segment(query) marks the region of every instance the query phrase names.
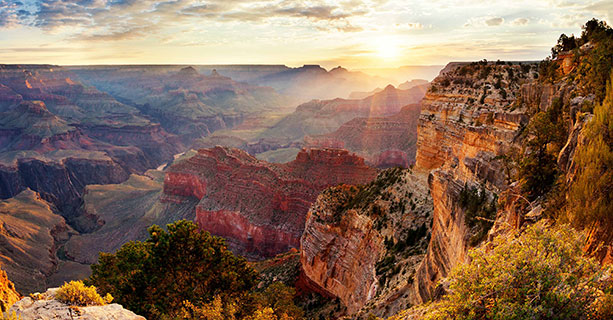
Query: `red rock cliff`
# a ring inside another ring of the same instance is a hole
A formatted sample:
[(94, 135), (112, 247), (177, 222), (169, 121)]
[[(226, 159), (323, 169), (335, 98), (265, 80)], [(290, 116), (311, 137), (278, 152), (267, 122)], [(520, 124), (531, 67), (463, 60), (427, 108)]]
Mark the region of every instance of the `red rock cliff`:
[(355, 184), (368, 182), (376, 176), (376, 170), (365, 165), (363, 159), (344, 150), (330, 149), (320, 149), (302, 150), (294, 161), (284, 164), (274, 164), (260, 161), (241, 150), (216, 147), (211, 149), (202, 149), (193, 157), (172, 166), (168, 169), (165, 177), (163, 201), (181, 201), (181, 197), (192, 197), (200, 199), (196, 212), (196, 220), (202, 228), (216, 235), (225, 237), (235, 251), (253, 258), (268, 257), (298, 246), (304, 227), (306, 214), (310, 205), (321, 191), (327, 187), (343, 183)]

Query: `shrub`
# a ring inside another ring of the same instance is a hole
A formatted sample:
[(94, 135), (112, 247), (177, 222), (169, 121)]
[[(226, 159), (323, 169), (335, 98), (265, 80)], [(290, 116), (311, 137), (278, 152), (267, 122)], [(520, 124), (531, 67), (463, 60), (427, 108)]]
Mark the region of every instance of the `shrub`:
[(232, 302), (228, 302), (224, 304), (220, 296), (216, 296), (211, 302), (199, 307), (194, 305), (188, 301), (184, 301), (182, 307), (176, 316), (172, 317), (167, 317), (165, 318), (178, 320), (181, 319), (195, 319), (218, 320), (232, 320), (236, 319), (236, 304)]
[(99, 294), (94, 286), (87, 286), (81, 281), (71, 281), (66, 283), (59, 288), (56, 294), (56, 299), (67, 304), (79, 306), (87, 306), (104, 305), (111, 302), (114, 298), (108, 293), (103, 299)]
[(222, 238), (211, 236), (208, 232), (200, 231), (195, 223), (183, 220), (167, 225), (167, 231), (157, 226), (149, 227), (150, 238), (144, 242), (134, 241), (123, 245), (115, 254), (101, 253), (97, 264), (92, 265), (92, 275), (89, 281), (103, 291), (113, 294), (119, 303), (128, 309), (152, 319), (162, 318), (166, 315), (175, 315), (184, 305), (184, 301), (188, 301), (197, 307), (203, 306), (219, 296), (225, 301), (233, 301), (243, 297), (255, 286), (257, 275), (244, 258), (234, 256), (226, 247), (225, 242)]
[(612, 73), (605, 100), (594, 108), (594, 118), (584, 127), (585, 143), (578, 145), (574, 159), (577, 170), (576, 178), (570, 186), (569, 195), (569, 218), (577, 226), (584, 227), (596, 222), (600, 223), (613, 224), (613, 197), (612, 193), (613, 187), (613, 85), (613, 71)]
[(473, 246), (479, 243), (485, 237), (492, 226), (496, 214), (496, 210), (497, 197), (495, 196), (490, 200), (488, 202), (488, 196), (485, 188), (478, 189), (475, 187), (470, 187), (466, 184), (465, 184), (459, 195), (459, 203), (465, 213), (465, 222), (469, 227), (474, 229), (474, 234), (468, 243)]
[(426, 315), (425, 319), (607, 319), (599, 317), (611, 314), (611, 298), (610, 267), (603, 267), (594, 260), (584, 256), (582, 250), (584, 238), (581, 234), (567, 226), (549, 227), (541, 222), (527, 228), (523, 233), (497, 237), (492, 244), (493, 248), (482, 247), (469, 253), (472, 262), (456, 267), (450, 274), (450, 293), (439, 302)]
[(557, 165), (557, 156), (559, 151), (566, 141), (567, 134), (565, 124), (563, 118), (563, 106), (560, 99), (554, 99), (550, 108), (545, 112), (539, 112), (532, 117), (526, 131), (529, 135), (527, 145), (527, 149), (523, 158), (519, 163), (519, 177), (523, 180), (522, 191), (531, 201), (543, 195), (550, 191), (559, 173)]
[(256, 311), (269, 309), (273, 310), (274, 315), (279, 319), (303, 319), (303, 310), (294, 304), (294, 298), (296, 294), (295, 289), (286, 285), (281, 282), (275, 282), (261, 292), (253, 292), (250, 297), (252, 301), (252, 304)]

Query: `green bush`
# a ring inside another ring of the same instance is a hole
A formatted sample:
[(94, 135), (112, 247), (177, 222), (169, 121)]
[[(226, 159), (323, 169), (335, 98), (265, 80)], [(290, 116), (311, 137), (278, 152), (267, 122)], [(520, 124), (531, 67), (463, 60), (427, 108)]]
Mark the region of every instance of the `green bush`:
[(568, 135), (564, 119), (564, 112), (562, 101), (556, 98), (546, 112), (538, 112), (531, 118), (527, 128), (528, 139), (527, 144), (527, 148), (524, 152), (524, 156), (519, 162), (519, 177), (523, 182), (522, 186), (523, 192), (529, 200), (533, 200), (544, 195), (551, 190), (558, 176), (559, 172), (557, 165), (557, 155), (565, 143)]
[(613, 71), (610, 77), (611, 81), (608, 86), (607, 93), (604, 102), (594, 107), (594, 115), (591, 121), (584, 127), (585, 143), (578, 145), (574, 159), (577, 170), (576, 177), (570, 187), (568, 201), (568, 212), (570, 220), (575, 226), (584, 227), (596, 223), (613, 224), (613, 118), (613, 88), (611, 84), (613, 80)]
[(79, 306), (89, 306), (104, 305), (111, 302), (114, 298), (108, 293), (103, 299), (99, 294), (94, 286), (87, 286), (81, 281), (71, 281), (66, 283), (59, 288), (56, 294), (56, 299), (67, 304)]
[(101, 253), (97, 264), (92, 265), (92, 275), (89, 281), (105, 293), (111, 293), (124, 307), (150, 319), (159, 319), (167, 315), (176, 315), (184, 306), (184, 302), (188, 301), (197, 307), (203, 306), (219, 296), (225, 301), (233, 301), (245, 296), (256, 284), (257, 275), (244, 258), (234, 256), (226, 247), (225, 242), (222, 238), (211, 236), (208, 232), (200, 231), (195, 223), (182, 220), (167, 226), (167, 231), (157, 226), (149, 228), (150, 238), (144, 242), (134, 241), (123, 245), (115, 254)]
[(611, 268), (602, 266), (593, 259), (585, 257), (582, 250), (584, 238), (578, 232), (567, 226), (547, 227), (545, 223), (539, 223), (527, 228), (523, 233), (497, 237), (492, 243), (492, 248), (482, 247), (470, 252), (471, 262), (454, 268), (450, 275), (450, 292), (428, 312), (424, 319), (605, 319), (613, 310), (611, 306)]
[(491, 200), (489, 200), (485, 188), (478, 189), (475, 187), (469, 187), (466, 183), (460, 192), (458, 201), (465, 214), (465, 223), (471, 228), (475, 228), (475, 234), (470, 239), (469, 244), (473, 246), (479, 243), (485, 237), (492, 226), (496, 213), (497, 196), (493, 196)]

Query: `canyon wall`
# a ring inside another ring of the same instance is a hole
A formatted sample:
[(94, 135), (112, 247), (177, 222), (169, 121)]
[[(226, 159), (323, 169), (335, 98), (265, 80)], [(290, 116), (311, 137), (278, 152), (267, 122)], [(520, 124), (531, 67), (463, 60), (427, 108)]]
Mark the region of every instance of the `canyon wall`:
[[(535, 79), (536, 66), (527, 64), (522, 66), (513, 65), (473, 63), (467, 64), (449, 65), (433, 83), (436, 92), (429, 92), (424, 99), (418, 129), (417, 167), (431, 171), (428, 181), (434, 205), (432, 236), (425, 259), (417, 270), (415, 286), (415, 303), (425, 302), (435, 296), (438, 282), (447, 276), (452, 268), (458, 264), (466, 261), (468, 250), (481, 241), (478, 228), (466, 222), (466, 209), (462, 206), (461, 193), (471, 189), (486, 193), (486, 197), (495, 202), (498, 197), (504, 199), (505, 206), (498, 209), (489, 238), (505, 229), (520, 227), (524, 218), (543, 211), (538, 208), (530, 211), (527, 201), (521, 197), (517, 187), (509, 185), (512, 172), (508, 172), (501, 157), (513, 153), (512, 149), (520, 150), (525, 139), (521, 136), (531, 116), (538, 112), (547, 110), (557, 98), (574, 111), (584, 99), (578, 96), (571, 100), (572, 84), (545, 84)], [(524, 215), (518, 212), (529, 212)]]
[(338, 297), (346, 308), (348, 314), (356, 316), (365, 316), (372, 312), (381, 315), (406, 308), (408, 289), (413, 282), (408, 276), (414, 273), (417, 266), (424, 256), (431, 222), (432, 202), (427, 191), (424, 175), (397, 168), (382, 171), (374, 182), (361, 186), (350, 186), (346, 185), (330, 188), (321, 193), (308, 212), (305, 230), (301, 240), (301, 259), (302, 271), (301, 276), (308, 279), (299, 283), (310, 283), (329, 296)]
[[(382, 263), (394, 266), (401, 253), (382, 249), (382, 242), (391, 243), (382, 233), (373, 233), (373, 222), (359, 213), (344, 209), (339, 222), (323, 223), (313, 216), (334, 216), (328, 212), (337, 212), (334, 206), (326, 207), (325, 203), (335, 203), (323, 193), (320, 201), (312, 207), (302, 241), (304, 275), (326, 292), (341, 299), (353, 317), (364, 318), (371, 312), (378, 316), (388, 316), (400, 308), (425, 302), (438, 295), (438, 282), (447, 276), (452, 268), (467, 259), (468, 250), (483, 241), (486, 237), (520, 225), (526, 205), (518, 194), (517, 188), (509, 185), (509, 173), (501, 157), (520, 147), (522, 134), (532, 114), (548, 109), (556, 97), (575, 108), (581, 102), (570, 99), (571, 86), (560, 84), (544, 84), (535, 80), (536, 64), (477, 63), (450, 63), (433, 82), (422, 102), (418, 125), (416, 164), (413, 175), (422, 178), (422, 191), (414, 185), (414, 195), (430, 195), (432, 222), (425, 255), (413, 255), (412, 273), (399, 278), (405, 281), (401, 284), (384, 285), (387, 278), (380, 274)], [(494, 216), (484, 218), (493, 223), (483, 224), (471, 222), (463, 203), (470, 196), (481, 198)], [(504, 208), (496, 208), (498, 196), (507, 200)], [(398, 230), (407, 230), (401, 225), (397, 225)], [(349, 268), (356, 269), (349, 274)]]
[(494, 196), (508, 188), (502, 163), (495, 160), (496, 156), (504, 154), (509, 150), (520, 130), (528, 122), (527, 107), (516, 103), (523, 84), (533, 81), (534, 66), (523, 69), (517, 65), (472, 63), (474, 64), (449, 64), (433, 82), (432, 87), (422, 102), (422, 110), (418, 126), (418, 135), (416, 165), (419, 169), (431, 170), (428, 183), (434, 206), (432, 234), (426, 257), (418, 268), (414, 285), (414, 304), (421, 303), (432, 298), (439, 280), (447, 276), (454, 266), (466, 260), (471, 238), (475, 232), (467, 223), (464, 209), (460, 203), (460, 194), (464, 188), (483, 186), (483, 190), (490, 196)]
[(376, 170), (364, 164), (364, 160), (343, 150), (325, 149), (313, 149), (300, 151), (295, 160), (285, 164), (273, 164), (258, 160), (241, 150), (218, 147), (208, 149), (202, 149), (194, 156), (171, 166), (167, 169), (164, 185), (163, 202), (181, 203), (187, 199), (199, 199), (195, 219), (202, 229), (226, 238), (230, 246), (234, 251), (255, 259), (267, 257), (298, 247), (308, 209), (319, 193), (325, 188), (342, 183), (365, 183), (375, 178)]
[(417, 137), (417, 124), (420, 113), (420, 104), (406, 105), (396, 114), (385, 117), (378, 117), (356, 118), (342, 125), (334, 132), (322, 135), (308, 136), (304, 137), (305, 145), (309, 147), (323, 147), (344, 148), (361, 156), (371, 165), (384, 168), (398, 166), (406, 168), (414, 163)]
[(45, 290), (49, 284), (48, 279), (56, 270), (59, 263), (56, 253), (59, 243), (68, 239), (69, 233), (73, 232), (61, 217), (54, 212), (51, 205), (45, 201), (36, 193), (28, 189), (8, 200), (0, 200), (0, 240), (2, 244), (0, 248), (0, 261), (2, 268), (14, 283), (17, 290), (24, 294), (37, 291)]

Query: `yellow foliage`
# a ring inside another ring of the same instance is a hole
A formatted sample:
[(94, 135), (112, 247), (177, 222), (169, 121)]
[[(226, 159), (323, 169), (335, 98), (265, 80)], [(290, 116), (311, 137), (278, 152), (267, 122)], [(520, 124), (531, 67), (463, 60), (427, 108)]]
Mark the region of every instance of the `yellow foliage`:
[(237, 310), (236, 303), (230, 302), (224, 304), (220, 296), (216, 296), (211, 302), (200, 307), (198, 307), (189, 301), (183, 301), (183, 306), (179, 312), (179, 318), (184, 319), (195, 319), (218, 320), (234, 320)]
[(277, 316), (274, 314), (274, 310), (272, 308), (268, 307), (261, 310), (257, 310), (252, 316), (247, 318), (247, 320), (278, 320)]
[(613, 77), (612, 73), (604, 101), (594, 108), (594, 116), (584, 129), (586, 142), (578, 146), (575, 157), (577, 172), (576, 178), (570, 185), (568, 217), (576, 225), (583, 227), (598, 222), (611, 223), (613, 208), (613, 197), (611, 193), (613, 186), (613, 140), (613, 89), (611, 84)]
[(73, 305), (82, 306), (104, 305), (111, 302), (114, 298), (108, 293), (103, 299), (99, 294), (94, 286), (87, 286), (81, 281), (70, 281), (59, 288), (56, 294), (56, 299), (62, 302)]

